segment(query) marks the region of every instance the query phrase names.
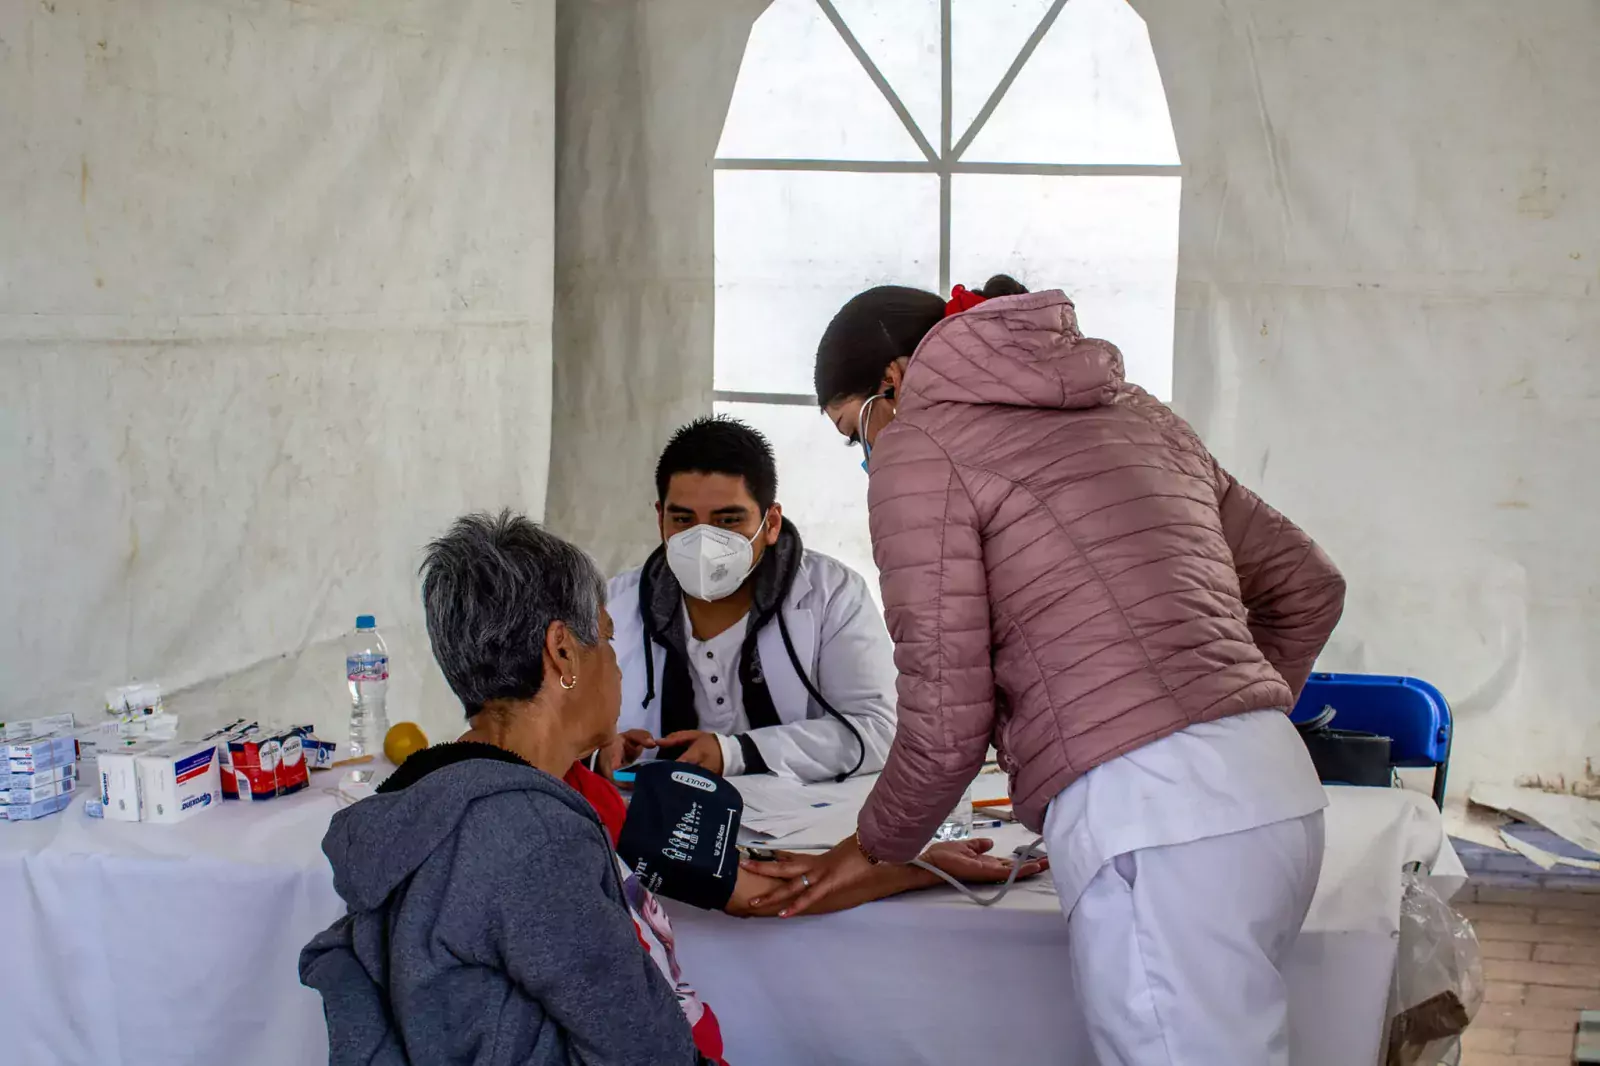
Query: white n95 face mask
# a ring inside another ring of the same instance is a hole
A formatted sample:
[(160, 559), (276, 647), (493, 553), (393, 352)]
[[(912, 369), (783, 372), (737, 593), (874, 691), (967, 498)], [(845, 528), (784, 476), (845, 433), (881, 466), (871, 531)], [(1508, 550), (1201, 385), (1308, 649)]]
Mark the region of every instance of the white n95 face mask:
[(695, 599), (713, 601), (727, 597), (739, 589), (754, 567), (753, 541), (761, 536), (766, 527), (765, 518), (755, 536), (748, 539), (734, 531), (702, 524), (674, 535), (666, 541), (667, 562), (685, 594)]

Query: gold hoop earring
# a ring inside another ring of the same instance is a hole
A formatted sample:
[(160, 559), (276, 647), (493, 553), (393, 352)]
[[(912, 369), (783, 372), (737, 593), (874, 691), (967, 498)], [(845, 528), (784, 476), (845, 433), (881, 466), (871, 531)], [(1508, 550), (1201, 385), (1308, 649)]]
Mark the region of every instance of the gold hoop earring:
[(563, 676), (558, 680), (563, 690), (571, 690), (575, 688), (578, 680), (576, 675), (574, 674), (570, 682)]

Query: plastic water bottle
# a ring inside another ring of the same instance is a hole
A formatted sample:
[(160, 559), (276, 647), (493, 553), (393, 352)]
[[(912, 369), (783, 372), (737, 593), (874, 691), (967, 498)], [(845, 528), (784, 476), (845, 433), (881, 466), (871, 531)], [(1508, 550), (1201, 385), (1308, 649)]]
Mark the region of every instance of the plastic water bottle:
[(376, 627), (374, 615), (360, 615), (356, 621), (356, 629), (346, 644), (346, 670), (351, 701), (349, 757), (382, 754), (384, 739), (389, 728), (386, 712), (386, 692), (389, 673), (389, 660), (386, 646)]

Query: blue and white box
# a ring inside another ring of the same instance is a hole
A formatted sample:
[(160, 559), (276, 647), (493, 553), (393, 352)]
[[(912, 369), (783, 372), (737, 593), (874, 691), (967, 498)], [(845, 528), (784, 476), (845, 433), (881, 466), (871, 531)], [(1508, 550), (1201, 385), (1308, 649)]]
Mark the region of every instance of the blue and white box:
[(16, 821), (31, 820), (55, 813), (69, 804), (76, 786), (76, 745), (71, 736), (8, 741), (0, 744), (0, 821)]
[(222, 793), (219, 760), (215, 740), (171, 742), (137, 755), (134, 760), (141, 818), (145, 822), (172, 824), (183, 821), (199, 812), (222, 805)]
[(77, 760), (76, 753), (76, 741), (72, 736), (60, 737), (38, 738), (0, 743), (0, 772), (17, 773), (36, 773), (75, 764)]
[(0, 793), (15, 788), (27, 788), (55, 783), (65, 779), (79, 780), (78, 768), (74, 764), (34, 773), (13, 773), (8, 770), (0, 770)]
[(0, 805), (0, 820), (11, 821), (21, 821), (32, 820), (56, 813), (66, 808), (73, 798), (70, 794), (56, 796), (29, 804), (12, 804)]
[(76, 782), (73, 778), (68, 777), (51, 781), (29, 784), (12, 784), (0, 790), (0, 806), (27, 805), (54, 798), (61, 795), (69, 795), (74, 791)]
[(68, 713), (32, 719), (7, 722), (0, 722), (0, 741), (9, 741), (51, 736), (71, 732), (74, 728), (74, 716)]

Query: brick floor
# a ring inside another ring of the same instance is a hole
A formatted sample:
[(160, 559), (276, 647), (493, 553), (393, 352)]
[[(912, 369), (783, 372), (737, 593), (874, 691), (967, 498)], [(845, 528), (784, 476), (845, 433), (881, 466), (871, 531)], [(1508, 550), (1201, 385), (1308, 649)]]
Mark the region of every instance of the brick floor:
[(1486, 1000), (1464, 1038), (1462, 1066), (1570, 1066), (1578, 1011), (1600, 1008), (1600, 878), (1589, 879), (1489, 873), (1477, 876), (1456, 900), (1457, 908), (1473, 921), (1485, 956)]

